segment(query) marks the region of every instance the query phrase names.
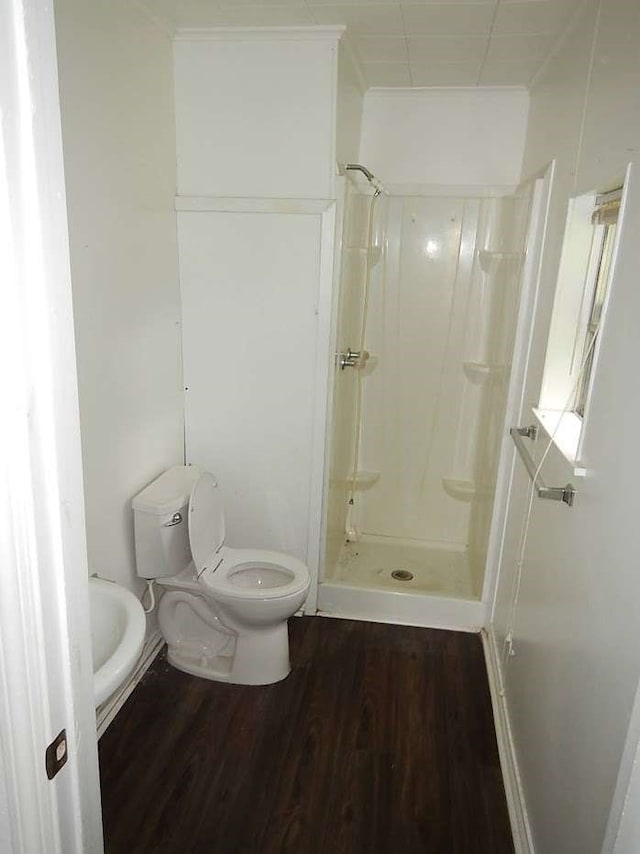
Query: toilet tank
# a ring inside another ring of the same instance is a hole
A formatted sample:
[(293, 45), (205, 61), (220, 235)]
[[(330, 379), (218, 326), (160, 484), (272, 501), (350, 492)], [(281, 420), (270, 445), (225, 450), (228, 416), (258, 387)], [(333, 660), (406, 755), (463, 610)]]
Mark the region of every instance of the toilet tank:
[[(191, 561), (188, 530), (188, 506), (192, 485), (204, 473), (198, 466), (175, 466), (163, 473), (133, 498), (134, 528), (136, 563), (137, 574), (146, 579), (173, 576), (182, 571)], [(179, 521), (176, 514), (180, 515)]]

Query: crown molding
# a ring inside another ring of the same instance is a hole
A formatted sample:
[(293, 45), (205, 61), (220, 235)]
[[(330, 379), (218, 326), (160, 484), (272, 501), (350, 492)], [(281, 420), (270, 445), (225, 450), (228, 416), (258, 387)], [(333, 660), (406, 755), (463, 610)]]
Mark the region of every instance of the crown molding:
[(306, 26), (284, 27), (224, 27), (202, 28), (180, 28), (175, 32), (174, 41), (301, 41), (327, 41), (338, 42), (344, 34), (346, 27), (342, 25), (334, 26)]

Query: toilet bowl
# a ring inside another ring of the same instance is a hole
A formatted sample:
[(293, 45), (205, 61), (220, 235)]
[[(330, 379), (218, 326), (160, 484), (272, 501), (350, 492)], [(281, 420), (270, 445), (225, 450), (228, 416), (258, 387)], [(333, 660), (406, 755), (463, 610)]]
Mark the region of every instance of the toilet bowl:
[(193, 466), (177, 466), (160, 476), (133, 500), (137, 571), (143, 578), (154, 578), (165, 591), (160, 601), (158, 615), (160, 630), (168, 645), (168, 660), (180, 670), (211, 680), (251, 685), (270, 684), (286, 677), (290, 670), (287, 621), (303, 604), (311, 583), (306, 564), (291, 555), (267, 550), (230, 548), (224, 544), (225, 532), (224, 516), (219, 488), (213, 476)]

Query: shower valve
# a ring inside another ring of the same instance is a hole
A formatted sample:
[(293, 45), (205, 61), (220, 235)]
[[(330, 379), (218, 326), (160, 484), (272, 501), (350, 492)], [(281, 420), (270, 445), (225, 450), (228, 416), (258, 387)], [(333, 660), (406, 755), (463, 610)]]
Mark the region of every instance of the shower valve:
[(338, 362), (342, 371), (347, 367), (363, 367), (369, 357), (369, 353), (365, 350), (361, 351), (352, 351), (350, 347), (348, 347), (346, 353), (338, 353)]

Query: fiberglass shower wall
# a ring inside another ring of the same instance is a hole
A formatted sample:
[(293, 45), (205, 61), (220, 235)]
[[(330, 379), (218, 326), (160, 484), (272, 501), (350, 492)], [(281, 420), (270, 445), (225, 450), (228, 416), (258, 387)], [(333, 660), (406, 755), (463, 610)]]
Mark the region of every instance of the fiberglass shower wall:
[[(372, 357), (364, 370), (346, 371), (334, 408), (334, 438), (338, 423), (343, 432), (342, 453), (352, 456), (341, 468), (362, 473), (362, 483), (339, 497), (336, 489), (331, 500), (343, 501), (339, 510), (330, 510), (335, 538), (339, 518), (344, 520), (342, 537), (412, 555), (412, 571), (422, 559), (431, 566), (439, 562), (443, 570), (416, 574), (417, 590), (472, 598), (480, 596), (485, 561), (519, 294), (521, 251), (529, 207), (519, 199), (415, 197), (391, 197), (376, 209), (374, 234), (384, 233), (383, 251), (369, 249), (370, 273), (365, 345)], [(342, 277), (340, 326), (344, 327), (363, 315), (364, 268), (352, 245), (345, 246), (344, 268), (358, 270)], [(360, 443), (348, 442), (348, 424), (357, 415), (357, 381), (361, 383)], [(338, 547), (336, 541), (327, 553), (329, 572)], [(446, 567), (451, 565), (452, 586), (447, 588)], [(348, 582), (348, 566), (339, 579)], [(343, 506), (351, 494), (354, 505)]]
[[(374, 222), (378, 227), (377, 231), (370, 229), (372, 208), (372, 192), (348, 177), (345, 182), (344, 216), (342, 237), (336, 346), (338, 354), (359, 348), (362, 329), (367, 278), (373, 258), (381, 254), (380, 220)], [(341, 370), (336, 363), (334, 376), (329, 471), (329, 486), (325, 564), (325, 575), (331, 575), (337, 564), (350, 522), (350, 500), (361, 414), (360, 410), (362, 376), (354, 369)]]

